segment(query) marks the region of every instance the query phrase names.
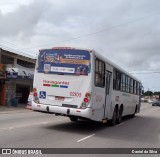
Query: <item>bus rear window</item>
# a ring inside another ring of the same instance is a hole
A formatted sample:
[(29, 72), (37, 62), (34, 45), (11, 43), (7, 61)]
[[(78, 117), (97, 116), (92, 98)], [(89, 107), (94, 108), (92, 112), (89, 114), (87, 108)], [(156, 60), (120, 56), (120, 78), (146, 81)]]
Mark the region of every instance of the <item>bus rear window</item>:
[(54, 74), (58, 74), (77, 75), (87, 75), (89, 74), (91, 69), (90, 62), (90, 54), (89, 52), (85, 50), (80, 50), (64, 49), (60, 50), (62, 49), (53, 50), (51, 49), (49, 50), (41, 50), (38, 57), (38, 61), (37, 72), (42, 73)]

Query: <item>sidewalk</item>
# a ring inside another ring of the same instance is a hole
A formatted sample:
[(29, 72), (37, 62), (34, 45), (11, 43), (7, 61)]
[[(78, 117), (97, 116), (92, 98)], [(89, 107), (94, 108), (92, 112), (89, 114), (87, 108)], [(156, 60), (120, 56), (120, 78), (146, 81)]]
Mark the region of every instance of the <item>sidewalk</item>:
[(11, 106), (0, 106), (0, 114), (2, 114), (6, 113), (7, 115), (7, 113), (20, 112), (26, 112), (31, 111), (31, 110), (27, 108), (26, 104), (18, 104), (18, 106), (17, 107)]

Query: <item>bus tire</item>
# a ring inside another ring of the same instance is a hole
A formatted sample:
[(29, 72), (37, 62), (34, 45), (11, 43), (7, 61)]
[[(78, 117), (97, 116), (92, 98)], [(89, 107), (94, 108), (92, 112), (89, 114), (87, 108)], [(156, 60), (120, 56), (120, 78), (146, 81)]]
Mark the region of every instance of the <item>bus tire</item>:
[(76, 122), (78, 119), (79, 118), (75, 116), (71, 116), (69, 117), (71, 121)]
[(110, 122), (111, 126), (115, 126), (116, 125), (117, 117), (117, 110), (115, 106), (112, 118)]
[(119, 110), (119, 115), (117, 119), (117, 123), (120, 124), (122, 122), (122, 118), (123, 108), (122, 105)]
[(134, 112), (131, 116), (131, 118), (134, 118), (137, 111), (137, 104)]

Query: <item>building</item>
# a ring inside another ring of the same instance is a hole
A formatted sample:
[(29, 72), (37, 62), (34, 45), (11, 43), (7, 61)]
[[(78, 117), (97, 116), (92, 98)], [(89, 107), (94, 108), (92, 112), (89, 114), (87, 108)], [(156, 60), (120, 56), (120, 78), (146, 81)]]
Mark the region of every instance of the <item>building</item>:
[(28, 96), (33, 87), (33, 80), (35, 65), (36, 59), (28, 55), (24, 54), (19, 54), (15, 52), (12, 52), (8, 50), (4, 49), (1, 48), (0, 51), (0, 105), (12, 105), (12, 100), (16, 100), (16, 103), (18, 100), (18, 103), (26, 103), (28, 98)]

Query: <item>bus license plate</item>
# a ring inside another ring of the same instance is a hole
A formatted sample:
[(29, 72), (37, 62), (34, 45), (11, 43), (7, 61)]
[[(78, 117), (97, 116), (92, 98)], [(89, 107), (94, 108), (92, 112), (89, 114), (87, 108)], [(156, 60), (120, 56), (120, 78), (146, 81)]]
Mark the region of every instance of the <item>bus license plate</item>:
[(60, 101), (64, 101), (64, 97), (56, 96), (55, 99), (56, 100)]

